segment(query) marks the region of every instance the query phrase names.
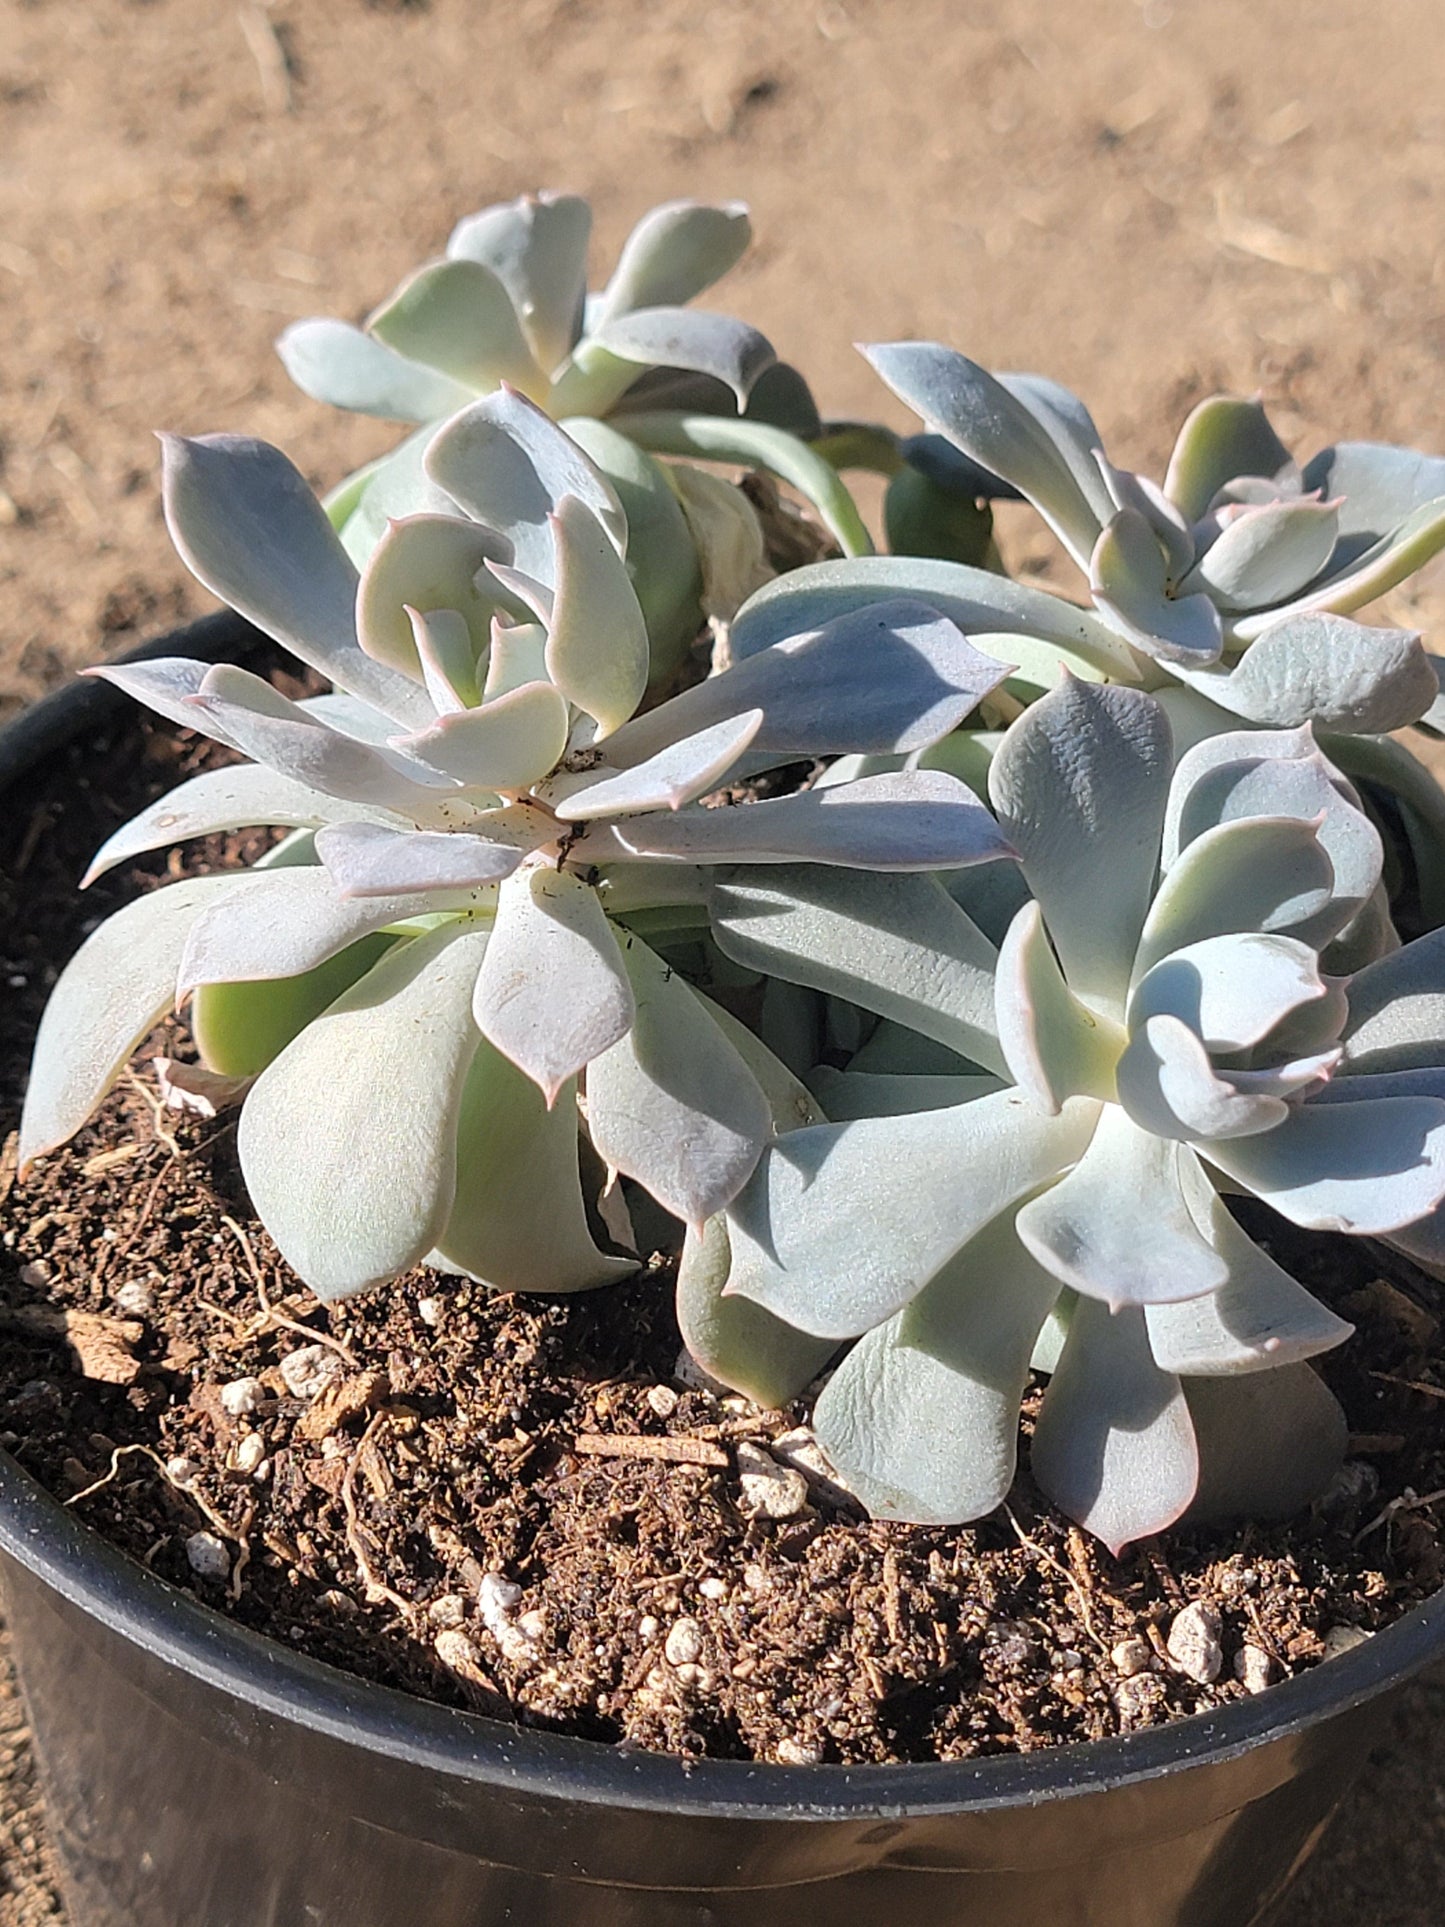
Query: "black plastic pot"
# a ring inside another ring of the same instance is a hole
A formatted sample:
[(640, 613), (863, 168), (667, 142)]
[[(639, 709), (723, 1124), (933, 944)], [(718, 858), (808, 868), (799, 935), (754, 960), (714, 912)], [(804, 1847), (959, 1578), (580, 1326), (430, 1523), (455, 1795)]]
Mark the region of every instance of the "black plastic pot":
[[(0, 1581), (75, 1927), (767, 1927), (986, 1926), (1021, 1917), (1053, 1927), (1245, 1927), (1261, 1918), (1308, 1854), (1369, 1751), (1402, 1685), (1445, 1653), (1445, 1594), (1344, 1656), (1227, 1709), (1114, 1741), (967, 1763), (858, 1769), (679, 1762), (473, 1718), (361, 1683), (229, 1622), (109, 1548), (0, 1452)], [(90, 687), (41, 704), (0, 737), (0, 793), (68, 738), (102, 719), (105, 693)], [(237, 654), (251, 633), (222, 617), (156, 644), (148, 653)]]

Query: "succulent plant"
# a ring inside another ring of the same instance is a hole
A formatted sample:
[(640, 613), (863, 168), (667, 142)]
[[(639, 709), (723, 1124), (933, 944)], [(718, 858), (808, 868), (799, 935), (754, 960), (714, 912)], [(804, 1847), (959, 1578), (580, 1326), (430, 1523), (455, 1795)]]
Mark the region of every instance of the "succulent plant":
[[(1349, 784), (1301, 728), (1215, 734), (1176, 757), (1165, 707), (1145, 692), (1068, 680), (1014, 721), (991, 763), (989, 793), (1028, 890), (997, 951), (967, 913), (973, 877), (852, 875), (812, 868), (717, 873), (709, 892), (716, 939), (732, 959), (882, 1015), (893, 1041), (813, 1080), (829, 1123), (809, 1122), (777, 1138), (717, 1223), (690, 1243), (683, 1292), (705, 1365), (746, 1388), (795, 1392), (831, 1347), (856, 1339), (817, 1401), (816, 1433), (838, 1470), (875, 1514), (921, 1522), (975, 1519), (1004, 1499), (1014, 1475), (1020, 1409), (1032, 1359), (1053, 1373), (1031, 1440), (1034, 1478), (1062, 1508), (1117, 1549), (1183, 1515), (1287, 1514), (1326, 1482), (1344, 1447), (1342, 1414), (1306, 1361), (1349, 1331), (1246, 1235), (1220, 1194), (1251, 1193), (1294, 1224), (1391, 1238), (1440, 1262), (1445, 1241), (1445, 940), (1436, 934), (1384, 955), (1346, 982), (1321, 969), (1321, 955), (1376, 896), (1383, 849)], [(769, 1325), (727, 1324), (736, 1301), (814, 1342), (781, 1385)]]
[(165, 510), (178, 551), (199, 579), (331, 682), (333, 693), (295, 703), (247, 669), (171, 659), (94, 670), (156, 710), (253, 759), (187, 781), (109, 839), (90, 874), (181, 838), (262, 823), (294, 832), (250, 872), (197, 877), (146, 894), (98, 928), (59, 979), (38, 1038), (20, 1145), (28, 1163), (84, 1124), (151, 1027), (187, 995), (201, 1059), (215, 1071), (252, 1080), (238, 1126), (241, 1164), (256, 1210), (299, 1275), (324, 1298), (355, 1292), (427, 1259), (501, 1287), (590, 1287), (630, 1267), (595, 1243), (579, 1163), (579, 1105), (594, 1167), (635, 1179), (677, 1217), (701, 1225), (745, 1182), (777, 1120), (763, 1086), (782, 1075), (750, 1033), (702, 1000), (639, 931), (704, 922), (703, 882), (717, 862), (841, 864), (886, 872), (966, 865), (1004, 849), (995, 820), (961, 782), (931, 771), (706, 808), (698, 800), (783, 764), (844, 752), (910, 752), (953, 729), (1005, 672), (933, 611), (902, 601), (791, 639), (640, 714), (650, 662), (639, 598), (623, 557), (629, 525), (604, 477), (542, 411), (505, 391), (464, 409), (430, 443), (427, 470), (482, 519), (428, 512), (393, 523), (360, 578), (320, 504), (285, 457), (264, 443), (226, 436), (166, 443)]

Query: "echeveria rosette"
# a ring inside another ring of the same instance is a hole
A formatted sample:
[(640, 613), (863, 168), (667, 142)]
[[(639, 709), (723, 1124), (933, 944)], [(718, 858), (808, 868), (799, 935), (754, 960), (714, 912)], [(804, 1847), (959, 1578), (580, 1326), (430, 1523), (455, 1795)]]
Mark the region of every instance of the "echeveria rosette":
[(1445, 995), (1406, 1038), (1379, 1030), (1400, 981), (1442, 977), (1440, 940), (1426, 937), (1343, 982), (1321, 969), (1321, 955), (1376, 897), (1382, 852), (1377, 834), (1307, 729), (1214, 735), (1176, 759), (1165, 710), (1147, 693), (1067, 681), (1015, 721), (992, 763), (991, 798), (1031, 893), (996, 951), (938, 878), (739, 872), (717, 879), (711, 899), (717, 940), (738, 961), (843, 997), (931, 1040), (938, 1075), (888, 1076), (829, 1073), (817, 1086), (834, 1123), (805, 1125), (775, 1142), (725, 1214), (728, 1271), (714, 1286), (823, 1341), (856, 1340), (817, 1403), (817, 1435), (842, 1474), (875, 1513), (921, 1522), (978, 1518), (1004, 1499), (1015, 1470), (1019, 1406), (1032, 1360), (1053, 1371), (1031, 1447), (1034, 1477), (1065, 1511), (1117, 1548), (1183, 1515), (1287, 1514), (1319, 1489), (1343, 1452), (1343, 1417), (1306, 1361), (1349, 1331), (1243, 1233), (1219, 1191), (1249, 1192), (1300, 1225), (1411, 1240), (1432, 1227), (1445, 1176)]
[(199, 579), (331, 681), (334, 693), (298, 704), (243, 668), (170, 660), (96, 670), (156, 709), (253, 759), (185, 782), (109, 840), (91, 873), (181, 838), (261, 823), (296, 832), (254, 871), (158, 889), (99, 927), (62, 976), (42, 1024), (21, 1133), (25, 1161), (63, 1142), (87, 1120), (150, 1027), (188, 995), (197, 1042), (212, 1069), (253, 1078), (238, 1129), (242, 1168), (258, 1213), (299, 1275), (325, 1298), (359, 1291), (425, 1259), (507, 1288), (573, 1289), (602, 1282), (627, 1267), (593, 1243), (578, 1167), (579, 1092), (595, 1153), (696, 1226), (722, 1210), (751, 1172), (776, 1119), (747, 1050), (625, 918), (674, 909), (697, 924), (707, 865), (806, 861), (904, 873), (995, 857), (1005, 846), (994, 819), (963, 785), (934, 771), (708, 809), (706, 794), (778, 765), (841, 752), (909, 752), (954, 729), (1004, 672), (933, 611), (902, 602), (788, 641), (641, 714), (649, 657), (639, 602), (621, 552), (625, 522), (576, 447), (545, 417), (521, 404), (509, 434), (464, 412), (434, 446), (450, 486), (502, 526), (431, 514), (395, 523), (360, 579), (325, 514), (287, 459), (264, 444), (226, 437), (167, 446), (165, 508), (176, 546)]
[(1345, 442), (1325, 449), (1300, 470), (1258, 402), (1220, 396), (1199, 404), (1181, 429), (1163, 486), (1113, 465), (1087, 408), (1065, 388), (1035, 375), (995, 375), (942, 345), (904, 342), (865, 351), (885, 382), (940, 434), (1031, 502), (1087, 575), (1096, 616), (1139, 657), (1136, 682), (1177, 681), (1229, 715), (1267, 728), (1309, 723), (1322, 730), (1379, 735), (1424, 718), (1439, 694), (1434, 671), (1416, 636), (1346, 619), (1417, 570), (1445, 545), (1445, 460), (1383, 445)]

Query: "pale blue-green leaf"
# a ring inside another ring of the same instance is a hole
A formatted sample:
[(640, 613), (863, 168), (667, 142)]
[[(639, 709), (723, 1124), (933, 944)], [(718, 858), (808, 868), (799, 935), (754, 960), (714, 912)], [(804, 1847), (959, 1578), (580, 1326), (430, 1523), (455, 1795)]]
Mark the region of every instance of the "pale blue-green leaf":
[(315, 316), (288, 325), (276, 342), (276, 350), (290, 378), (308, 397), (331, 406), (397, 421), (428, 423), (450, 415), (472, 399), (473, 391), (436, 369), (414, 362), (347, 322)]
[(1182, 853), (1159, 885), (1139, 940), (1133, 980), (1137, 984), (1155, 964), (1176, 951), (1211, 938), (1242, 933), (1291, 933), (1304, 925), (1315, 927), (1331, 906), (1334, 872), (1313, 822), (1284, 817), (1251, 817), (1223, 823), (1200, 834)]
[(355, 616), (358, 574), (320, 505), (293, 464), (280, 451), (252, 438), (221, 435), (191, 439), (163, 437), (163, 493), (167, 525), (182, 560), (203, 585), (329, 680), (403, 723), (418, 721), (427, 708), (423, 692), (394, 671), (364, 655), (357, 642)]
[(396, 732), (396, 722), (368, 704), (340, 692), (329, 692), (317, 696), (302, 698), (298, 705), (304, 712), (346, 735), (379, 746), (387, 745)]
[(1342, 1343), (1354, 1329), (1301, 1286), (1242, 1230), (1216, 1194), (1199, 1226), (1229, 1268), (1227, 1281), (1216, 1291), (1181, 1303), (1148, 1306), (1146, 1318), (1152, 1352), (1159, 1368), (1185, 1377), (1231, 1375), (1272, 1369), (1307, 1359)]
[(1195, 536), (1176, 507), (1152, 480), (1129, 471), (1117, 469), (1098, 447), (1094, 458), (1107, 489), (1111, 504), (1104, 518), (1106, 523), (1112, 521), (1116, 510), (1130, 509), (1145, 521), (1163, 550), (1166, 582), (1173, 591), (1197, 558)]
[[(1164, 486), (1166, 495), (1174, 502), (1187, 522), (1194, 523), (1203, 517), (1221, 488), (1241, 476), (1273, 478), (1290, 463), (1290, 454), (1272, 428), (1260, 402), (1222, 395), (1208, 398), (1197, 405), (1182, 426), (1169, 463)], [(1327, 493), (1338, 494), (1342, 489), (1331, 487)]]
[(476, 986), (474, 1018), (483, 1035), (537, 1084), (548, 1104), (553, 1103), (561, 1086), (626, 1033), (634, 1017), (634, 996), (615, 937), (593, 888), (570, 873), (530, 865), (501, 884), (493, 935)]
[(598, 518), (577, 498), (566, 496), (552, 520), (556, 559), (555, 600), (547, 625), (546, 663), (549, 677), (569, 700), (597, 720), (599, 741), (613, 732), (633, 714), (646, 690), (650, 666), (648, 636), (643, 613), (627, 569)]
[(1348, 987), (1349, 1013), (1343, 1036), (1346, 1075), (1387, 1073), (1445, 1066), (1445, 931), (1437, 930), (1425, 934), (1366, 967), (1355, 976)]
[(720, 1004), (697, 992), (708, 1014), (734, 1048), (757, 1080), (770, 1109), (775, 1135), (811, 1124), (825, 1121), (825, 1112), (815, 1095), (763, 1040)]
[(1199, 1461), (1194, 1432), (1179, 1379), (1157, 1367), (1150, 1351), (1143, 1310), (1130, 1306), (1114, 1316), (1099, 1301), (1083, 1298), (1076, 1304), (1062, 1355), (1047, 1390), (1029, 1451), (1033, 1479), (1050, 1499), (1118, 1556), (1126, 1545), (1165, 1529), (1184, 1513), (1198, 1489)]
[[(862, 556), (816, 564), (785, 573), (756, 592), (734, 618), (729, 639), (734, 659), (740, 661), (787, 639), (822, 628), (849, 614), (894, 598), (918, 600), (955, 622), (981, 648), (985, 638), (1007, 633), (1011, 651), (1018, 636), (1051, 643), (1110, 680), (1136, 684), (1147, 666), (1096, 616), (1052, 594), (996, 574), (942, 559), (886, 556)], [(1006, 652), (1005, 661), (1023, 660)]]
[(907, 1304), (974, 1235), (1009, 1205), (1074, 1162), (1088, 1141), (1101, 1107), (1084, 1099), (1071, 1102), (1057, 1119), (1042, 1118), (1018, 1092), (1002, 1090), (949, 1109), (812, 1127), (774, 1141), (728, 1212), (734, 1264), (729, 1289), (756, 1301), (797, 1327), (824, 1337), (852, 1337), (881, 1323)]
[(1065, 981), (1047, 935), (1039, 905), (1033, 901), (1022, 908), (1010, 926), (999, 954), (996, 981), (996, 1020), (1001, 1047), (1014, 1081), (1042, 1112), (1056, 1116), (1068, 1098), (1081, 1094), (1107, 1100), (1115, 1096), (1114, 1067), (1126, 1041), (1122, 1027), (1110, 1018), (1096, 1014), (1075, 997)]
[(184, 658), (156, 658), (145, 662), (102, 664), (80, 670), (80, 675), (106, 681), (163, 717), (187, 729), (197, 729), (212, 740), (234, 749), (240, 747), (216, 722), (198, 717), (193, 701), (213, 665)]
[(503, 388), (471, 405), (440, 429), (428, 447), (424, 464), (428, 477), (482, 523), (506, 537), (513, 544), (515, 566), (549, 585), (555, 584), (555, 551), (550, 519), (565, 496), (575, 496), (598, 517), (618, 551), (625, 551), (628, 527), (615, 491), (587, 455), (543, 411), (514, 390)]
[(486, 575), (512, 598), (517, 606), (517, 614), (513, 619), (526, 623), (533, 619), (547, 629), (552, 621), (556, 599), (553, 588), (522, 571), (499, 561), (489, 561), (486, 565)]
[(745, 710), (763, 710), (764, 719), (748, 758), (753, 767), (821, 754), (898, 752), (924, 748), (957, 726), (1008, 673), (1005, 666), (975, 650), (953, 622), (922, 603), (889, 599), (844, 615), (820, 629), (797, 635), (696, 685), (626, 725), (609, 741), (608, 758), (621, 767), (641, 762), (684, 734), (693, 734)]
[(436, 431), (435, 422), (420, 428), (366, 472), (367, 480), (354, 509), (339, 531), (343, 547), (356, 566), (363, 569), (392, 520), (419, 514), (457, 515), (459, 505), (427, 476), (424, 467), (425, 454)]
[(776, 573), (767, 557), (764, 530), (757, 510), (740, 487), (722, 477), (689, 463), (673, 463), (669, 475), (695, 549), (702, 575), (701, 598), (703, 613), (721, 623), (730, 623), (745, 600)]
[[(177, 1001), (201, 984), (256, 981), (297, 976), (316, 967), (358, 939), (418, 913), (415, 897), (341, 899), (327, 872), (317, 865), (260, 872), (248, 886), (248, 894), (225, 898), (204, 907), (193, 923), (179, 960), (173, 991)], [(426, 912), (491, 906), (495, 893), (478, 894), (448, 893), (424, 906)]]
[(457, 1188), (457, 1127), (465, 1078), (480, 1039), (469, 1014), (472, 992), (487, 938), (478, 927), (454, 923), (391, 949), (372, 970), (299, 1035), (260, 1076), (243, 1106), (238, 1135), (241, 1168), (254, 1208), (289, 1264), (320, 1298), (339, 1299), (386, 1281), (423, 1259), (445, 1229)]
[(546, 682), (546, 630), (541, 624), (508, 622), (494, 617), (483, 694), (485, 703), (489, 703), (528, 684)]
[(779, 1409), (801, 1393), (822, 1370), (837, 1347), (835, 1341), (801, 1333), (744, 1297), (723, 1295), (732, 1262), (726, 1219), (720, 1214), (708, 1220), (700, 1233), (688, 1228), (677, 1273), (676, 1310), (679, 1328), (688, 1352), (706, 1373), (739, 1391), (765, 1409)]
[(515, 871), (523, 855), (518, 847), (468, 834), (393, 829), (377, 823), (361, 821), (335, 825), (320, 831), (315, 840), (316, 853), (327, 870), (338, 897), (343, 899), (374, 898), (434, 891), (468, 890), (499, 882)]
[(454, 609), (442, 608), (425, 614), (409, 606), (405, 612), (411, 626), (423, 684), (438, 714), (459, 713), (480, 702), (477, 651), (465, 617)]
[[(1047, 427), (1038, 414), (985, 369), (939, 344), (904, 342), (866, 347), (861, 350), (885, 383), (933, 429), (941, 433), (986, 469), (1018, 488), (1036, 507), (1078, 561), (1085, 568), (1102, 526), (1101, 519), (1057, 439), (1053, 421)], [(1102, 493), (1096, 468), (1093, 479)]]
[[(1274, 1128), (1288, 1115), (1288, 1105), (1270, 1088), (1256, 1089), (1249, 1080), (1216, 1071), (1196, 1032), (1174, 1015), (1156, 1015), (1134, 1025), (1130, 1043), (1117, 1064), (1118, 1100), (1135, 1124), (1160, 1139), (1210, 1141), (1251, 1135)], [(1320, 1071), (1313, 1064), (1305, 1081), (1314, 1081)]]
[(111, 836), (97, 852), (81, 884), (84, 888), (108, 871), (138, 855), (191, 838), (258, 825), (307, 826), (353, 820), (395, 820), (366, 806), (346, 804), (257, 765), (241, 765), (203, 772), (161, 797)]
[(1425, 715), (1438, 692), (1435, 676), (1417, 633), (1372, 627), (1320, 612), (1307, 612), (1272, 622), (1232, 668), (1193, 669), (1171, 664), (1172, 671), (1189, 687), (1231, 713), (1273, 730), (1312, 724), (1320, 729), (1376, 734), (1401, 728)]
[(940, 772), (920, 771), (861, 778), (854, 783), (731, 807), (699, 808), (629, 817), (615, 832), (626, 847), (640, 856), (699, 863), (820, 863), (879, 872), (951, 869), (1009, 853), (994, 817), (961, 782)]
[(1025, 1204), (1018, 1214), (1018, 1233), (1026, 1248), (1065, 1285), (1112, 1308), (1187, 1299), (1218, 1288), (1227, 1276), (1227, 1267), (1199, 1231), (1193, 1215), (1209, 1184), (1189, 1146), (1161, 1138), (1138, 1126), (1119, 1105), (1104, 1105), (1095, 1131), (1078, 1163), (1062, 1180)]
[(545, 192), (481, 210), (458, 223), (448, 240), (448, 257), (477, 261), (494, 271), (506, 288), (542, 370), (552, 374), (572, 348), (581, 332), (591, 220), (588, 203), (574, 195)]
[(1332, 976), (1347, 978), (1400, 948), (1402, 940), (1393, 920), (1390, 897), (1386, 884), (1382, 881), (1342, 931), (1325, 946), (1321, 953), (1321, 968)]
[(1051, 1376), (1058, 1368), (1068, 1336), (1074, 1310), (1078, 1302), (1077, 1295), (1065, 1287), (1056, 1300), (1041, 1329), (1030, 1358), (1030, 1370)]
[(725, 315), (679, 307), (654, 306), (605, 319), (589, 335), (589, 341), (625, 363), (673, 367), (713, 377), (725, 383), (743, 409), (758, 378), (776, 362), (776, 353), (768, 339), (749, 324)]
[(1307, 500), (1282, 500), (1255, 507), (1244, 507), (1225, 526), (1180, 585), (1181, 594), (1204, 592), (1225, 612), (1243, 612), (1277, 604), (1298, 593), (1320, 573), (1334, 549), (1339, 519), (1337, 504)]
[(581, 822), (663, 809), (675, 810), (718, 786), (756, 739), (764, 721), (760, 708), (730, 716), (666, 744), (648, 759), (620, 771), (606, 764), (579, 773), (559, 772), (538, 794), (562, 821)]
[(741, 258), (752, 238), (747, 207), (739, 201), (712, 205), (680, 199), (657, 206), (641, 219), (625, 242), (612, 277), (588, 321), (593, 331), (612, 319), (639, 309), (684, 305), (719, 280)]
[(809, 1073), (809, 1082), (829, 1122), (841, 1123), (863, 1118), (911, 1115), (915, 1112), (950, 1108), (1003, 1089), (1001, 1079), (983, 1074), (913, 1074), (873, 1072), (851, 1068), (842, 1070), (821, 1064)]
[(1246, 1377), (1201, 1377), (1187, 1381), (1186, 1394), (1200, 1455), (1200, 1484), (1188, 1519), (1214, 1524), (1241, 1519), (1267, 1521), (1290, 1519), (1326, 1489), (1347, 1455), (1349, 1427), (1343, 1408), (1308, 1363), (1301, 1362)]
[(1347, 613), (1377, 599), (1419, 570), (1445, 547), (1445, 498), (1417, 508), (1398, 527), (1343, 568), (1329, 573), (1282, 608), (1246, 617), (1234, 625), (1235, 634), (1244, 641), (1261, 634), (1270, 621), (1280, 616), (1314, 612)]
[(174, 1005), (179, 963), (196, 920), (221, 899), (247, 897), (258, 885), (247, 876), (226, 875), (185, 879), (141, 896), (101, 923), (66, 965), (48, 1000), (37, 1035), (20, 1129), (18, 1153), (20, 1168), (62, 1144), (84, 1125), (116, 1082), (133, 1052)]
[(1152, 528), (1142, 515), (1130, 508), (1119, 511), (1100, 535), (1089, 559), (1090, 586), (1094, 602), (1136, 648), (1165, 663), (1204, 666), (1217, 660), (1222, 650), (1223, 628), (1218, 608), (1208, 595), (1189, 592), (1176, 598), (1168, 593), (1165, 555)]
[(718, 945), (736, 963), (849, 1000), (930, 1038), (991, 1071), (1005, 1070), (994, 1019), (995, 950), (934, 877), (874, 874), (803, 865), (783, 872), (736, 871), (716, 878), (708, 904)]
[(1239, 1051), (1258, 1043), (1299, 1006), (1322, 1000), (1328, 994), (1313, 947), (1289, 937), (1239, 933), (1211, 938), (1176, 951), (1153, 966), (1136, 985), (1129, 1002), (1128, 1023), (1136, 1028), (1154, 1016), (1169, 1015), (1184, 1022), (1210, 1050)]
[(1338, 563), (1353, 562), (1359, 554), (1399, 527), (1414, 512), (1445, 497), (1445, 458), (1425, 455), (1405, 448), (1378, 443), (1347, 442), (1327, 447), (1311, 458), (1304, 471), (1303, 486), (1328, 498), (1342, 498)]
[[(971, 1077), (979, 1073), (969, 1059), (902, 1023), (882, 1018), (849, 1064), (849, 1073), (905, 1077)], [(960, 1092), (959, 1102), (972, 1093)]]
[(1066, 387), (1046, 377), (1029, 373), (1000, 373), (996, 380), (1035, 416), (1066, 463), (1079, 490), (1102, 525), (1111, 518), (1115, 504), (1101, 465), (1104, 459), (1101, 434), (1083, 401)]
[(524, 684), (487, 700), (482, 707), (440, 716), (428, 727), (394, 741), (440, 779), (450, 778), (469, 787), (499, 793), (527, 790), (554, 769), (566, 750), (570, 718), (565, 697), (548, 681)]
[(1352, 1102), (1344, 1092), (1338, 1101), (1297, 1106), (1279, 1127), (1261, 1136), (1208, 1145), (1205, 1151), (1211, 1163), (1292, 1222), (1309, 1228), (1378, 1236), (1410, 1224), (1432, 1210), (1445, 1192), (1445, 1101), (1430, 1096), (1388, 1096)]
[(269, 683), (235, 666), (223, 664), (210, 669), (189, 706), (196, 727), (211, 735), (213, 723), (248, 756), (302, 785), (353, 803), (375, 805), (413, 819), (440, 803), (455, 785), (444, 775), (423, 766), (389, 748), (365, 743), (331, 728), (274, 690)]
[(1018, 1242), (1007, 1212), (956, 1254), (911, 1304), (865, 1335), (842, 1361), (818, 1400), (813, 1423), (822, 1450), (872, 1516), (923, 1524), (959, 1524), (987, 1515), (1006, 1499), (1016, 1471), (1019, 1409), (1038, 1332), (1059, 1294), (1058, 1282), (1037, 1266)]
[(593, 1144), (609, 1166), (640, 1182), (660, 1204), (686, 1223), (697, 1227), (729, 1203), (749, 1177), (773, 1126), (770, 1108), (758, 1081), (691, 987), (635, 936), (622, 934), (622, 954), (637, 1006), (631, 1030), (589, 1064), (588, 1076), (588, 1125)]
[(310, 1023), (375, 965), (395, 939), (387, 934), (375, 933), (350, 945), (314, 969), (290, 978), (205, 984), (193, 992), (188, 1011), (189, 1028), (202, 1064), (216, 1075), (237, 1080), (254, 1079)]
[(1072, 992), (1108, 1016), (1121, 1017), (1131, 964), (1153, 889), (1172, 761), (1169, 724), (1158, 704), (1136, 691), (1068, 682), (1041, 699), (1012, 725), (992, 762), (989, 793), (1005, 834), (1020, 853), (1023, 874), (1037, 898)]
[(430, 262), (414, 272), (366, 322), (367, 332), (410, 360), (450, 376), (473, 396), (506, 381), (538, 401), (545, 400), (548, 384), (527, 343), (510, 296), (497, 274), (480, 262), (462, 257)]
[(1337, 735), (1324, 740), (1325, 753), (1366, 792), (1383, 789), (1402, 833), (1399, 853), (1409, 865), (1421, 915), (1428, 928), (1445, 923), (1445, 792), (1437, 779), (1405, 742), (1392, 737)]
[(489, 641), (491, 622), (499, 607), (514, 608), (513, 600), (497, 594), (494, 578), (483, 570), (485, 563), (510, 559), (510, 545), (482, 525), (455, 515), (423, 514), (393, 520), (371, 554), (355, 593), (357, 638), (366, 654), (414, 681), (423, 679), (409, 609), (426, 615), (438, 610), (454, 611), (465, 619), (471, 640), (473, 664), (480, 659)]

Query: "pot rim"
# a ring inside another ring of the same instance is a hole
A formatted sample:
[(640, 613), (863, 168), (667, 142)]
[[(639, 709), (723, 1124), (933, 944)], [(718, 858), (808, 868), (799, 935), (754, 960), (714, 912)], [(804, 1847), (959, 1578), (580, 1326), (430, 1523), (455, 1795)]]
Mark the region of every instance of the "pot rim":
[[(114, 1632), (194, 1678), (276, 1719), (464, 1783), (505, 1783), (517, 1791), (679, 1815), (824, 1821), (911, 1818), (1057, 1801), (1231, 1760), (1267, 1741), (1289, 1738), (1398, 1687), (1445, 1654), (1445, 1589), (1347, 1652), (1243, 1700), (1124, 1736), (955, 1762), (797, 1766), (714, 1759), (685, 1763), (676, 1756), (629, 1750), (485, 1718), (367, 1682), (260, 1635), (156, 1577), (81, 1523), (7, 1453), (0, 1449), (0, 1550), (74, 1606)], [(124, 710), (125, 698), (108, 684), (69, 684), (39, 701), (0, 731), (0, 786), (5, 786), (80, 731)], [(217, 660), (252, 651), (263, 639), (252, 626), (226, 611), (169, 633), (117, 658), (130, 661), (181, 653)]]

